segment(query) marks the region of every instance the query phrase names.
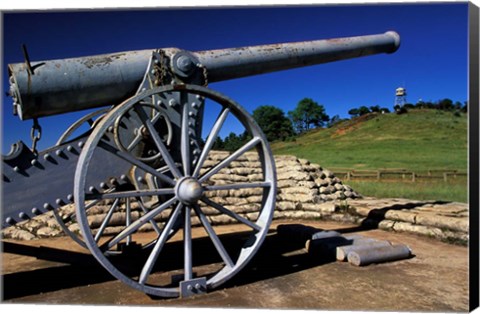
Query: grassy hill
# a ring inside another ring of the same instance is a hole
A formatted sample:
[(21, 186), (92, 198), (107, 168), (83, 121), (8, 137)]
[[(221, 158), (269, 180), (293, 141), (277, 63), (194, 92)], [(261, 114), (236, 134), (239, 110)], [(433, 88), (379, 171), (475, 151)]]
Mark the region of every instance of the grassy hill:
[(419, 171), (431, 169), (452, 169), (467, 170), (467, 121), (466, 114), (456, 118), (453, 113), (433, 110), (412, 110), (402, 115), (392, 114), (371, 114), (342, 122), (328, 129), (317, 129), (300, 136), (293, 142), (277, 142), (272, 144), (273, 154), (292, 154), (302, 158), (306, 158), (327, 168), (343, 168), (366, 169), (389, 168), (403, 168)]
[[(329, 129), (317, 129), (297, 137), (296, 141), (290, 142), (278, 142), (272, 143), (273, 154), (289, 154), (315, 162), (326, 168), (346, 168), (358, 170), (373, 170), (381, 168), (403, 168), (417, 172), (425, 172), (430, 169), (454, 169), (467, 172), (468, 143), (467, 134), (467, 116), (463, 114), (456, 116), (450, 112), (431, 110), (410, 110), (407, 114), (399, 115), (393, 113), (389, 114), (372, 114), (341, 122)], [(445, 189), (449, 195), (438, 195), (422, 192), (425, 187), (406, 183), (406, 188), (418, 193), (411, 196), (420, 199), (442, 198), (446, 200), (466, 201), (466, 179), (458, 184), (458, 190), (453, 189), (451, 183), (442, 187), (442, 182), (424, 184), (426, 189), (429, 184), (432, 190), (438, 190)], [(389, 190), (387, 183), (363, 183), (352, 181), (348, 183), (361, 193), (373, 196), (406, 197), (410, 195), (391, 195), (394, 191), (386, 193), (379, 190), (385, 189)], [(401, 187), (395, 186), (396, 191)]]

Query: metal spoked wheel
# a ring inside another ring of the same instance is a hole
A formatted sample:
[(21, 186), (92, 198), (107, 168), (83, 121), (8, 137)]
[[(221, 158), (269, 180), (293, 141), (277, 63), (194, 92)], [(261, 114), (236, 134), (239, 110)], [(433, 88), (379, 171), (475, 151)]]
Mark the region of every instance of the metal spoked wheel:
[[(88, 247), (97, 260), (114, 276), (134, 288), (151, 295), (166, 297), (186, 296), (217, 287), (235, 275), (257, 252), (269, 229), (274, 209), (276, 193), (276, 181), (274, 160), (265, 137), (250, 115), (239, 105), (225, 96), (204, 87), (192, 85), (162, 86), (145, 92), (131, 98), (108, 113), (89, 137), (79, 158), (75, 178), (75, 189), (76, 209), (80, 227)], [(133, 218), (113, 235), (106, 237), (93, 233), (90, 228), (85, 208), (90, 201), (117, 198), (121, 196), (142, 203), (143, 198), (155, 197), (157, 201), (150, 207), (143, 210), (144, 214)], [(163, 166), (141, 160), (118, 147), (108, 134), (109, 127), (114, 125), (117, 118), (132, 110), (137, 113), (141, 124), (161, 155)], [(89, 187), (98, 165), (111, 159), (118, 160), (154, 179), (149, 184), (137, 185), (131, 191), (100, 192)], [(179, 118), (173, 129), (173, 145), (167, 146), (162, 140), (162, 131), (155, 128), (142, 103), (163, 102), (173, 96), (179, 104), (176, 108)], [(213, 147), (222, 129), (227, 130), (233, 120), (244, 128), (245, 143), (231, 153), (224, 153), (222, 159), (212, 163)], [(235, 166), (247, 154), (254, 154), (259, 163), (259, 173), (252, 182), (228, 182), (214, 179)], [(223, 204), (218, 195), (233, 195), (245, 190), (256, 191), (258, 206), (254, 207), (256, 212), (243, 213), (228, 205)], [(131, 243), (140, 243), (149, 237), (153, 237), (154, 244), (151, 250), (144, 250), (133, 258), (121, 260), (105, 255), (108, 250)], [(232, 241), (224, 235), (224, 230), (209, 217), (213, 215), (228, 217), (245, 230)], [(212, 120), (212, 111), (204, 108), (204, 119), (194, 115), (207, 103), (217, 108), (218, 116)], [(153, 232), (141, 233), (142, 228), (156, 225), (157, 220), (166, 222), (161, 228), (157, 226)], [(169, 238), (172, 228), (180, 222), (183, 232)], [(201, 139), (202, 125), (209, 133), (205, 140)]]
[[(87, 125), (89, 129), (93, 129), (104, 115), (106, 113), (111, 109), (108, 108), (103, 108), (87, 114), (76, 121), (60, 136), (55, 145), (61, 145), (73, 139), (76, 133)], [(68, 226), (76, 219), (74, 210), (70, 212), (61, 214), (61, 208), (55, 208), (52, 212), (59, 225), (65, 234), (69, 236), (73, 240), (81, 246), (87, 248), (86, 244), (80, 236), (74, 232), (71, 231)]]
[[(115, 218), (119, 220), (118, 214), (123, 212), (127, 213), (131, 216), (132, 207), (138, 211), (140, 209), (144, 212), (148, 211), (144, 202), (139, 199), (134, 199), (118, 197), (106, 200), (91, 200), (85, 204), (84, 208), (87, 213), (97, 212), (103, 208), (109, 207), (107, 213), (102, 219), (101, 224), (93, 222), (93, 226), (98, 227), (95, 231), (95, 239), (99, 239), (107, 230), (114, 228), (110, 225)], [(112, 108), (104, 108), (85, 115), (70, 126), (60, 137), (57, 141), (56, 146), (61, 145), (71, 141), (75, 141), (76, 136), (85, 137), (77, 133), (83, 129), (90, 128), (82, 132), (87, 133), (94, 129), (105, 115)], [(83, 235), (70, 230), (69, 226), (77, 220), (75, 210), (64, 210), (64, 208), (57, 208), (52, 211), (59, 225), (68, 236), (82, 247), (88, 248), (83, 238)], [(110, 183), (107, 187), (105, 181), (101, 187), (104, 193), (111, 193), (126, 188), (121, 186), (114, 180), (115, 184)], [(107, 255), (116, 255), (122, 253), (123, 247), (122, 250), (109, 250), (104, 253)], [(152, 123), (156, 124), (162, 117), (154, 113)], [(155, 241), (151, 241), (141, 246), (142, 249), (150, 247)], [(168, 125), (167, 140), (171, 136), (171, 127)], [(151, 228), (158, 231), (161, 229), (156, 225), (152, 224)], [(116, 120), (118, 128), (119, 121), (124, 122), (123, 116)], [(178, 224), (171, 234), (171, 235), (179, 229)], [(141, 141), (135, 136), (136, 145)]]

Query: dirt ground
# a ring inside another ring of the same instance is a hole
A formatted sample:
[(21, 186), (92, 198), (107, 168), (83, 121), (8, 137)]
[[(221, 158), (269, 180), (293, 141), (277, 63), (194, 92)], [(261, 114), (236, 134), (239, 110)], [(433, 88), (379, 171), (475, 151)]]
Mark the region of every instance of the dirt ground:
[[(275, 221), (263, 245), (252, 261), (239, 273), (219, 288), (202, 295), (181, 299), (162, 299), (150, 297), (120, 282), (107, 273), (86, 251), (67, 237), (22, 242), (7, 240), (3, 241), (2, 265), (3, 303), (40, 304), (151, 305), (166, 307), (177, 307), (300, 309), (364, 311), (405, 311), (468, 312), (469, 293), (468, 286), (468, 248), (444, 243), (428, 238), (409, 234), (372, 230), (365, 231), (350, 225), (319, 221)], [(345, 262), (325, 261), (308, 254), (304, 248), (297, 245), (288, 245), (275, 231), (277, 225), (299, 223), (327, 230), (336, 230), (346, 235), (359, 234), (370, 237), (408, 245), (415, 256), (407, 260), (357, 267)], [(223, 233), (242, 232), (240, 225), (222, 226)], [(198, 238), (202, 235), (194, 230), (193, 235)]]

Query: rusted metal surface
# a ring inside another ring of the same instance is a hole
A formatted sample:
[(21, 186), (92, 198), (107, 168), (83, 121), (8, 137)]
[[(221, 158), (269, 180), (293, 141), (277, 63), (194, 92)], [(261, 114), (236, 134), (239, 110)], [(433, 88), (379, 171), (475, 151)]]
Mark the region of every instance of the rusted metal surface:
[(22, 120), (103, 106), (117, 104), (130, 96), (134, 95), (144, 76), (151, 54), (151, 50), (143, 50), (97, 56), (36, 62), (31, 63), (35, 74), (30, 74), (25, 63), (11, 64), (9, 68), (11, 87), (10, 93), (13, 97), (17, 113)]
[[(14, 100), (14, 110), (22, 120), (104, 106), (118, 104), (129, 97), (134, 95), (142, 81), (155, 49), (69, 59), (33, 62), (29, 72), (26, 63), (9, 65), (10, 81), (10, 93)], [(208, 82), (214, 82), (277, 71), (382, 53), (392, 53), (398, 49), (400, 42), (399, 35), (391, 31), (383, 34), (323, 40), (246, 47), (195, 52), (191, 52), (174, 48), (160, 49), (166, 58), (163, 67), (168, 68), (181, 82), (190, 83), (202, 77), (207, 85), (206, 74), (208, 72)]]
[(239, 48), (204, 51), (195, 53), (199, 60), (208, 70), (210, 82), (220, 81), (247, 76), (301, 67), (381, 53), (394, 53), (400, 46), (400, 37), (396, 32), (390, 31), (384, 34), (312, 41), (267, 45)]

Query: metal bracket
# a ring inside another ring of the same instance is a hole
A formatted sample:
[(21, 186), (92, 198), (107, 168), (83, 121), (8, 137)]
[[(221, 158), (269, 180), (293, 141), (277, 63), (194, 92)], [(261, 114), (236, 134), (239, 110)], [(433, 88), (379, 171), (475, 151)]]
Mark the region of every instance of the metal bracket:
[(180, 282), (180, 297), (183, 298), (206, 293), (207, 291), (206, 277), (200, 277), (202, 278), (197, 278)]

